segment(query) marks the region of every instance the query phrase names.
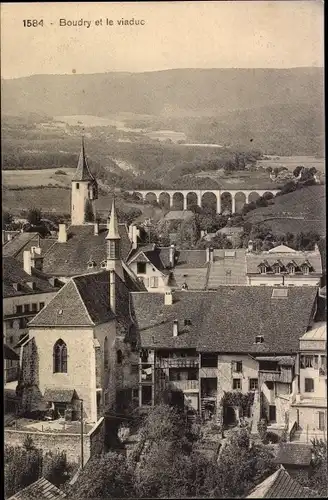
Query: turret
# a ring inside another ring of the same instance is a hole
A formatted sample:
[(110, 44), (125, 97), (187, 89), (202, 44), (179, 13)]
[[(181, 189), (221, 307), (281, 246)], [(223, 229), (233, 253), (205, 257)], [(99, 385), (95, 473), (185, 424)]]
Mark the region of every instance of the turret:
[(111, 271), (115, 271), (121, 278), (124, 282), (124, 277), (120, 252), (121, 242), (120, 234), (119, 234), (117, 218), (115, 204), (115, 200), (114, 198), (112, 204), (111, 215), (108, 224), (108, 233), (106, 237), (107, 263), (106, 268)]
[(76, 171), (72, 180), (71, 197), (71, 221), (72, 225), (82, 225), (89, 222), (95, 222), (95, 211), (94, 202), (98, 197), (98, 190), (97, 181), (90, 171), (85, 153), (84, 143), (84, 139), (82, 136), (82, 141), (81, 150)]

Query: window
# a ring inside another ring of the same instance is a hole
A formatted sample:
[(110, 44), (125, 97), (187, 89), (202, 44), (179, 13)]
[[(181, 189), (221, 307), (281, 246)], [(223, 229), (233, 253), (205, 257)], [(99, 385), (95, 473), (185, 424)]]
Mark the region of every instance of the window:
[(150, 280), (150, 287), (153, 288), (157, 288), (158, 286), (158, 277), (151, 277)]
[(261, 335), (259, 335), (255, 337), (255, 343), (258, 344), (263, 343), (264, 341), (264, 337)]
[(24, 307), (24, 312), (27, 313), (29, 312), (29, 304), (25, 304)]
[(325, 429), (325, 412), (319, 410), (318, 415), (319, 420), (318, 427), (320, 431), (324, 431)]
[(263, 264), (259, 266), (259, 270), (261, 274), (266, 274), (266, 266)]
[(311, 368), (318, 369), (318, 355), (302, 355), (300, 359), (300, 364), (301, 368)]
[(26, 318), (19, 318), (19, 329), (24, 329), (28, 326), (27, 325), (28, 322)]
[(290, 265), (288, 268), (289, 272), (290, 275), (294, 275), (295, 273), (295, 267), (294, 265)]
[(242, 362), (240, 361), (234, 361), (233, 364), (233, 372), (241, 373), (242, 371)]
[(59, 339), (55, 344), (53, 348), (53, 369), (54, 373), (67, 373), (67, 347), (65, 343), (62, 339)]
[(272, 381), (266, 381), (266, 384), (269, 390), (273, 390), (274, 388), (274, 382)]
[(301, 269), (304, 275), (310, 274), (309, 273), (309, 268), (307, 264), (305, 264), (301, 266)]
[(218, 364), (218, 362), (217, 355), (202, 355), (201, 358), (201, 367), (212, 367), (217, 368)]
[(249, 379), (249, 390), (252, 391), (256, 391), (258, 388), (258, 379)]
[(192, 324), (190, 319), (185, 319), (184, 321), (184, 325), (187, 326), (191, 326)]
[(44, 302), (40, 302), (39, 305), (40, 310), (44, 308), (45, 304)]
[(132, 364), (131, 367), (131, 375), (135, 375), (139, 373), (139, 366), (136, 364)]
[(36, 303), (32, 303), (32, 312), (37, 312), (37, 304)]
[(279, 274), (281, 271), (281, 269), (279, 265), (277, 264), (276, 263), (273, 267), (273, 271), (275, 274)]
[(122, 363), (123, 355), (121, 350), (118, 350), (117, 353), (117, 363), (120, 364)]
[(146, 274), (146, 263), (142, 262), (138, 262), (137, 265), (137, 273), (140, 274)]
[(141, 404), (144, 405), (150, 406), (152, 403), (152, 387), (150, 386), (144, 386), (142, 387), (141, 400)]
[(239, 379), (233, 379), (233, 390), (241, 390), (241, 380)]
[(96, 263), (93, 261), (89, 261), (87, 265), (88, 265), (88, 268), (92, 268), (96, 267)]
[(76, 188), (78, 191), (79, 187), (79, 183), (76, 183)]
[(106, 268), (106, 261), (102, 261), (101, 266), (101, 268)]
[(305, 378), (305, 392), (308, 393), (314, 392), (314, 379), (310, 378)]
[(17, 305), (16, 308), (16, 314), (21, 314), (23, 312), (23, 308), (22, 305)]

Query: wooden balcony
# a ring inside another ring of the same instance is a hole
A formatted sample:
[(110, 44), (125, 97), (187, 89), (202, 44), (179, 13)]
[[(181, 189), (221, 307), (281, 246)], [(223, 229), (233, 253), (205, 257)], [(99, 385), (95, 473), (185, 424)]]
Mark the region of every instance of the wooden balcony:
[(292, 373), (291, 371), (282, 371), (264, 370), (260, 370), (259, 373), (259, 377), (261, 381), (261, 383), (269, 381), (275, 382), (288, 383), (292, 383), (293, 378)]
[(189, 391), (193, 391), (198, 392), (199, 390), (199, 381), (197, 380), (181, 380), (179, 381), (170, 381), (169, 384), (170, 388), (173, 390)]
[(199, 364), (199, 360), (198, 357), (178, 357), (176, 358), (158, 358), (156, 361), (156, 366), (162, 368), (198, 368)]

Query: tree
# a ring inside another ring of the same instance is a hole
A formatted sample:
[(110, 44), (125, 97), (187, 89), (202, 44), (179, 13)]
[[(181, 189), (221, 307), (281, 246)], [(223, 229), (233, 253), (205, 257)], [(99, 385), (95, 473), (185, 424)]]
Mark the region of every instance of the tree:
[(20, 490), (28, 486), (40, 478), (42, 459), (42, 455), (41, 451), (34, 448), (27, 449), (23, 447), (19, 447), (5, 446), (4, 461), (5, 495), (6, 499), (10, 497)]
[(134, 497), (133, 470), (123, 454), (112, 452), (102, 455), (91, 459), (81, 473), (77, 481), (68, 491), (68, 496), (73, 500), (77, 500), (91, 498), (107, 499), (124, 498), (129, 498)]
[(27, 217), (28, 222), (33, 226), (37, 226), (41, 224), (42, 214), (40, 209), (37, 208), (33, 208), (29, 210)]
[(198, 240), (200, 235), (195, 216), (189, 219), (183, 220), (177, 232), (177, 237), (176, 241), (178, 246), (181, 248), (193, 248), (196, 244)]
[(6, 211), (5, 210), (2, 214), (2, 225), (5, 230), (7, 228), (5, 227), (11, 224), (12, 224), (13, 220), (13, 215)]
[(298, 166), (294, 169), (293, 174), (296, 177), (298, 177), (301, 172), (304, 168), (303, 166)]

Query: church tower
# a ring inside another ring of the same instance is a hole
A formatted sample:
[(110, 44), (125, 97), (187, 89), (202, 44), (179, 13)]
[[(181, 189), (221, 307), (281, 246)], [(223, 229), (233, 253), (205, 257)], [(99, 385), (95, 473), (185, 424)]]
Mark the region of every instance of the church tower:
[(121, 245), (121, 240), (118, 229), (118, 225), (116, 212), (115, 205), (115, 199), (113, 198), (111, 213), (110, 219), (108, 223), (108, 233), (106, 238), (107, 263), (106, 268), (110, 271), (114, 271), (124, 282), (123, 267), (122, 269), (121, 253), (120, 249)]
[(71, 197), (71, 225), (82, 225), (91, 222), (95, 222), (95, 201), (98, 197), (98, 188), (97, 183), (89, 168), (85, 154), (84, 141), (84, 137), (82, 137), (82, 143), (81, 150), (76, 171), (72, 180)]

